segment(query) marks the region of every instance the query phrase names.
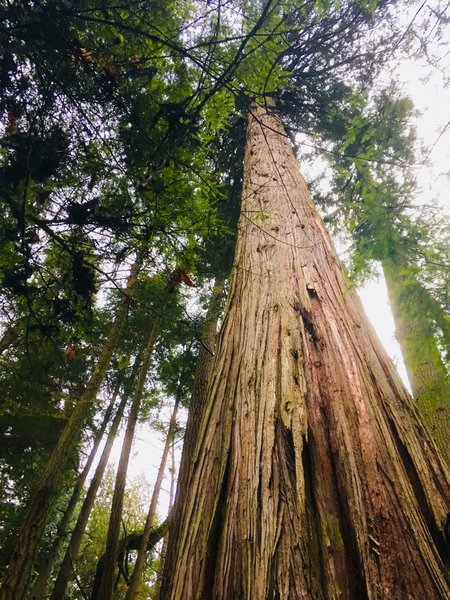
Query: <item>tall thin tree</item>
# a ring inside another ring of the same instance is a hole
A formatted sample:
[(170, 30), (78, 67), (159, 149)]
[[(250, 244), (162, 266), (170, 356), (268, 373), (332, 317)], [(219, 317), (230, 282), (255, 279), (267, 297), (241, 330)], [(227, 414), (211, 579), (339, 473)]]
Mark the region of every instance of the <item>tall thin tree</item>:
[(396, 337), (400, 345), (412, 391), (422, 417), (433, 439), (436, 443), (447, 463), (450, 467), (450, 375), (444, 363), (442, 350), (439, 345), (438, 331), (442, 325), (448, 329), (444, 313), (438, 302), (420, 281), (417, 276), (418, 267), (412, 264), (402, 248), (401, 240), (382, 261), (382, 267), (395, 324)]
[(139, 549), (134, 568), (126, 595), (125, 600), (133, 600), (138, 597), (139, 590), (141, 583), (150, 537), (154, 528), (156, 515), (163, 479), (170, 450), (173, 446), (176, 429), (177, 418), (181, 397), (181, 385), (179, 386), (180, 391), (175, 400), (171, 416), (163, 450), (157, 475), (154, 485), (150, 504), (146, 519)]
[(155, 344), (160, 333), (161, 326), (170, 296), (182, 279), (180, 274), (185, 272), (177, 269), (172, 275), (165, 289), (155, 316), (148, 338), (134, 392), (117, 471), (106, 543), (106, 549), (101, 578), (99, 584), (95, 583), (91, 596), (94, 600), (111, 600), (113, 594), (115, 570), (121, 523), (123, 502), (128, 465), (133, 441), (146, 382), (150, 367)]
[[(89, 518), (96, 499), (98, 490), (102, 481), (114, 442), (116, 438), (131, 391), (128, 383), (123, 393), (118, 407), (106, 439), (105, 445), (96, 468), (85, 497), (68, 545), (58, 572), (56, 580), (49, 600), (62, 600), (71, 577), (73, 566), (76, 562)], [(130, 381), (133, 381), (140, 365), (140, 355), (135, 358), (130, 377)]]
[(43, 596), (48, 580), (61, 548), (66, 538), (67, 530), (74, 514), (82, 490), (91, 469), (104, 434), (112, 415), (119, 390), (123, 380), (120, 377), (117, 381), (108, 406), (105, 412), (102, 423), (95, 436), (94, 442), (82, 471), (79, 475), (76, 482), (70, 498), (65, 508), (64, 513), (58, 526), (56, 537), (50, 550), (42, 562), (42, 566), (38, 570), (38, 575), (32, 586), (29, 595), (30, 600), (38, 599)]
[(396, 336), (401, 349), (413, 395), (426, 427), (450, 466), (450, 375), (443, 350), (450, 342), (450, 325), (436, 289), (445, 284), (445, 249), (437, 206), (431, 213), (420, 209), (416, 178), (412, 166), (415, 160), (415, 132), (412, 122), (414, 112), (411, 100), (400, 96), (395, 86), (391, 85), (369, 101), (361, 94), (351, 96), (341, 115), (337, 110), (327, 128), (336, 143), (330, 160), (334, 166), (334, 214), (339, 224), (346, 227), (352, 237), (352, 271), (357, 275), (371, 268), (374, 262), (381, 264), (395, 324)]

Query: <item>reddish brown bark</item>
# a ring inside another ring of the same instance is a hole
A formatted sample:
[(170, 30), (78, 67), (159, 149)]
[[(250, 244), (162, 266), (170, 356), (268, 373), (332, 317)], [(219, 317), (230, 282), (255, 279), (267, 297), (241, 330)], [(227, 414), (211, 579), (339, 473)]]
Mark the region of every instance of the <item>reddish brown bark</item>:
[(187, 489), (176, 505), (181, 529), (171, 532), (161, 596), (164, 600), (226, 600), (310, 599), (441, 600), (450, 596), (443, 561), (450, 500), (448, 477), (421, 425), (413, 403), (370, 326), (355, 293), (349, 288), (335, 251), (311, 199), (280, 121), (262, 108), (249, 118), (244, 168), (243, 200), (231, 287), (209, 387), (207, 402), (189, 472)]
[[(201, 334), (201, 344), (196, 364), (195, 374), (190, 403), (179, 473), (177, 489), (177, 495), (182, 495), (188, 481), (190, 465), (195, 447), (202, 418), (205, 407), (205, 401), (216, 347), (219, 317), (222, 310), (222, 304), (224, 296), (224, 280), (217, 280), (212, 289), (207, 312)], [(171, 528), (179, 526), (172, 521)]]
[[(217, 280), (212, 289), (207, 312), (201, 334), (202, 345), (200, 347), (196, 365), (195, 375), (186, 427), (178, 477), (175, 503), (183, 503), (189, 484), (190, 471), (203, 415), (207, 407), (207, 395), (209, 379), (212, 372), (218, 332), (218, 321), (222, 311), (221, 307), (224, 296), (224, 280)], [(175, 508), (170, 511), (170, 525), (168, 533), (165, 539), (162, 556), (163, 562), (158, 583), (161, 587), (163, 576), (167, 576), (165, 565), (168, 537), (172, 536), (177, 539), (183, 527), (182, 516), (182, 511)]]

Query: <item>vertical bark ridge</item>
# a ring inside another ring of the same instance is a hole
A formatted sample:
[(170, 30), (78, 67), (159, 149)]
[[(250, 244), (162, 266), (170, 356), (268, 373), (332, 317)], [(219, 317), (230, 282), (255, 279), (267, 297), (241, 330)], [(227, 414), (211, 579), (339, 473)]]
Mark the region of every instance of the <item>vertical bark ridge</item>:
[[(263, 108), (250, 116), (244, 164), (243, 198), (230, 292), (208, 391), (208, 409), (202, 421), (188, 491), (179, 508), (184, 526), (175, 544), (172, 574), (161, 596), (166, 600), (210, 598), (212, 578), (214, 600), (368, 599), (392, 600), (449, 598), (449, 590), (444, 568), (431, 532), (443, 534), (449, 510), (450, 490), (446, 472), (424, 432), (414, 406), (370, 326), (358, 299), (347, 283), (337, 255), (311, 199), (280, 121)], [(219, 545), (214, 565), (209, 564), (206, 589), (205, 551), (213, 542)], [(220, 512), (220, 531), (213, 530), (212, 523)]]

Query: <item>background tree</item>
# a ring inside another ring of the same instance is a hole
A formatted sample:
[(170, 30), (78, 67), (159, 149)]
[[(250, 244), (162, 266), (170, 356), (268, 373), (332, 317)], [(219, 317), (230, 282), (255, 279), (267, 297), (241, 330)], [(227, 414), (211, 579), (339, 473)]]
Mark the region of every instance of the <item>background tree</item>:
[[(68, 598), (82, 598), (89, 597), (89, 593), (95, 573), (95, 568), (104, 550), (105, 534), (107, 530), (115, 477), (114, 469), (111, 465), (107, 470), (101, 485), (96, 503), (89, 522), (79, 558), (74, 571), (79, 581), (72, 584), (68, 592)], [(149, 484), (142, 475), (129, 482), (125, 499), (122, 520), (123, 534), (127, 535), (141, 530), (149, 497), (151, 492)], [(126, 580), (122, 578), (118, 579), (116, 592), (118, 598), (123, 597), (127, 587)], [(80, 583), (84, 596), (78, 590)]]
[[(448, 311), (448, 305), (439, 290), (445, 289), (448, 273), (445, 233), (438, 207), (427, 206), (423, 208), (415, 204), (416, 184), (410, 165), (414, 160), (414, 134), (411, 128), (412, 105), (408, 99), (399, 97), (393, 89), (381, 92), (370, 105), (365, 105), (362, 97), (349, 98), (346, 114), (337, 114), (330, 125), (337, 139), (330, 159), (334, 164), (334, 192), (336, 201), (333, 205), (332, 212), (336, 228), (344, 226), (351, 235), (352, 245), (351, 257), (353, 276), (359, 278), (373, 269), (376, 264), (381, 265), (385, 280), (396, 327), (396, 335), (400, 345), (414, 396), (425, 423), (445, 458), (449, 460), (449, 413), (450, 383), (447, 350), (450, 346)], [(330, 205), (330, 198), (324, 202)]]
[[(73, 575), (73, 566), (76, 562), (91, 512), (94, 506), (105, 471), (107, 467), (113, 445), (120, 427), (124, 412), (131, 393), (132, 385), (140, 365), (140, 355), (135, 358), (131, 372), (125, 383), (121, 399), (107, 436), (103, 450), (88, 487), (69, 541), (60, 565), (58, 567), (57, 574), (51, 594), (51, 600), (61, 600), (64, 596), (68, 584)], [(41, 571), (38, 576), (41, 577)]]
[[(28, 244), (27, 237), (31, 222), (36, 240), (42, 234), (42, 245), (52, 239), (62, 250), (66, 260), (73, 262), (74, 280), (79, 294), (91, 303), (95, 292), (93, 270), (102, 268), (95, 261), (95, 254), (107, 263), (115, 255), (121, 262), (135, 247), (129, 236), (145, 239), (151, 234), (160, 251), (183, 255), (187, 246), (184, 225), (187, 210), (190, 218), (207, 213), (206, 230), (214, 226), (214, 211), (205, 201), (203, 188), (195, 189), (191, 168), (185, 170), (184, 178), (168, 158), (186, 154), (179, 143), (172, 149), (180, 123), (170, 101), (186, 84), (180, 63), (171, 63), (171, 58), (159, 59), (160, 43), (144, 28), (142, 32), (155, 74), (161, 65), (171, 64), (155, 86), (143, 57), (130, 54), (122, 58), (130, 71), (139, 71), (134, 78), (128, 71), (121, 80), (121, 93), (116, 87), (117, 73), (115, 62), (119, 47), (128, 51), (136, 48), (137, 38), (131, 23), (141, 23), (141, 13), (112, 11), (114, 22), (88, 4), (72, 12), (50, 2), (40, 6), (14, 6), (6, 11), (4, 37), (10, 54), (5, 73), (5, 111), (10, 119), (4, 138), (5, 221), (12, 232), (6, 247), (11, 267), (26, 293), (26, 302), (30, 305), (29, 280), (41, 267), (41, 252)], [(137, 150), (137, 128), (133, 127), (135, 142), (130, 148), (128, 131), (133, 123), (125, 96), (137, 89), (144, 90), (133, 103), (147, 102), (151, 109), (142, 118), (140, 143), (144, 141), (149, 149), (146, 154)], [(68, 299), (56, 299), (53, 315), (72, 314), (74, 309)], [(83, 253), (80, 236), (97, 251), (92, 258)], [(116, 28), (117, 22), (131, 34), (129, 46)], [(162, 161), (149, 171), (151, 154), (155, 152)], [(94, 42), (99, 53), (94, 55), (86, 46)], [(34, 285), (34, 298), (39, 298), (43, 288)], [(25, 585), (28, 575), (20, 568), (20, 581)], [(184, 238), (180, 244), (177, 229), (181, 225)], [(170, 28), (175, 23), (164, 16), (164, 24)], [(58, 278), (53, 269), (49, 278)], [(134, 223), (131, 212), (139, 217)], [(45, 24), (51, 15), (52, 25)], [(74, 448), (66, 447), (69, 456)], [(33, 37), (39, 29), (38, 41)]]

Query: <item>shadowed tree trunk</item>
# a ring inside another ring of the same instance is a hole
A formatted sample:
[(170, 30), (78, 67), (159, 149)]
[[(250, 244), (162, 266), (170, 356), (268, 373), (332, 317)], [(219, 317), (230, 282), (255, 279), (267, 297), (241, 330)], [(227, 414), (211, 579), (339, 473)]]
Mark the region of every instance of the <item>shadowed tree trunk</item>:
[[(201, 334), (202, 343), (200, 347), (195, 370), (195, 374), (188, 414), (177, 486), (177, 496), (182, 494), (181, 490), (185, 488), (192, 458), (205, 405), (205, 401), (216, 345), (217, 338), (218, 320), (222, 311), (222, 304), (224, 293), (224, 281), (216, 281), (212, 289), (205, 320)], [(172, 521), (170, 529), (177, 526)]]
[(189, 471), (187, 488), (175, 506), (181, 527), (170, 535), (161, 595), (164, 600), (292, 600), (297, 599), (404, 600), (412, 598), (439, 600), (450, 596), (443, 560), (448, 550), (445, 539), (450, 499), (450, 488), (444, 468), (419, 421), (416, 409), (370, 326), (355, 293), (346, 284), (342, 268), (301, 176), (289, 141), (278, 118), (264, 108), (249, 117), (244, 164), (244, 184), (239, 231), (230, 291), (209, 385), (207, 401)]
[(104, 416), (102, 424), (96, 435), (94, 442), (85, 465), (76, 482), (70, 499), (66, 507), (60, 523), (59, 522), (56, 538), (50, 551), (46, 557), (34, 583), (29, 594), (29, 600), (39, 600), (43, 595), (51, 573), (64, 541), (66, 537), (66, 532), (71, 521), (82, 490), (91, 468), (107, 426), (110, 420), (122, 381), (120, 378), (117, 383), (109, 404)]
[[(107, 437), (105, 445), (91, 481), (75, 525), (70, 541), (59, 569), (56, 581), (49, 600), (63, 600), (67, 586), (71, 578), (73, 565), (76, 561), (78, 556), (82, 540), (97, 494), (99, 488), (102, 481), (109, 458), (123, 415), (127, 402), (130, 396), (130, 392), (127, 385), (127, 389), (124, 392)], [(130, 379), (133, 382), (140, 364), (140, 356), (135, 359)]]
[[(222, 312), (222, 306), (224, 294), (224, 280), (217, 280), (212, 288), (207, 311), (201, 334), (201, 343), (197, 360), (187, 422), (185, 432), (177, 486), (177, 496), (182, 498), (187, 485), (191, 460), (194, 450), (205, 404), (207, 389), (217, 341), (218, 320)], [(172, 473), (171, 486), (170, 526), (165, 537), (161, 554), (160, 569), (156, 586), (155, 598), (159, 595), (167, 550), (168, 537), (171, 531), (179, 531), (180, 523), (172, 518), (180, 515), (180, 511), (173, 510), (172, 501), (174, 485), (174, 477)], [(171, 463), (174, 465), (174, 458)]]
[(18, 337), (19, 333), (19, 327), (17, 323), (6, 329), (0, 339), (0, 355), (15, 343)]
[(117, 471), (106, 543), (106, 547), (102, 577), (98, 589), (94, 588), (90, 600), (111, 600), (113, 596), (114, 578), (121, 523), (124, 493), (128, 466), (134, 435), (142, 400), (145, 385), (149, 370), (155, 344), (160, 332), (163, 317), (170, 295), (181, 280), (182, 271), (178, 270), (173, 275), (167, 286), (161, 306), (156, 315), (151, 329), (143, 356), (138, 378), (133, 394), (133, 399), (129, 415)]
[[(177, 479), (176, 474), (176, 468), (177, 462), (175, 452), (175, 444), (172, 444), (171, 453), (170, 480), (170, 494), (168, 511), (168, 515), (171, 515), (175, 499), (175, 495)], [(158, 599), (160, 591), (161, 580), (167, 549), (168, 535), (165, 535), (163, 541), (160, 556), (158, 574), (156, 582), (154, 586), (154, 597)]]
[(414, 397), (420, 412), (431, 436), (438, 446), (449, 467), (450, 465), (450, 379), (438, 346), (436, 327), (433, 316), (429, 314), (430, 303), (437, 302), (431, 298), (429, 292), (416, 279), (411, 269), (400, 252), (396, 252), (391, 260), (385, 259), (383, 263), (383, 270), (396, 328), (396, 336), (400, 346)]
[(154, 485), (150, 505), (141, 539), (141, 543), (138, 549), (138, 553), (132, 575), (130, 581), (125, 600), (134, 600), (138, 595), (148, 547), (151, 534), (154, 528), (154, 524), (160, 493), (170, 449), (173, 446), (176, 428), (176, 421), (180, 402), (181, 388), (181, 381), (177, 398), (175, 400), (163, 451), (157, 476)]
[(84, 425), (96, 401), (96, 396), (104, 379), (121, 331), (125, 322), (141, 260), (137, 259), (124, 291), (122, 300), (102, 351), (84, 391), (78, 400), (68, 422), (59, 439), (42, 475), (30, 504), (8, 567), (4, 577), (0, 595), (0, 600), (22, 600), (26, 593), (37, 550), (60, 487), (60, 482), (68, 461), (73, 455)]
[[(118, 547), (117, 562), (120, 571), (124, 577), (126, 578), (128, 554), (133, 550), (137, 550), (141, 547), (142, 533), (134, 532), (124, 537), (119, 543)], [(165, 521), (152, 530), (147, 547), (147, 552), (151, 551), (167, 533), (169, 525), (169, 516)], [(93, 588), (97, 590), (102, 577), (104, 566), (105, 554), (99, 560), (97, 564)]]

